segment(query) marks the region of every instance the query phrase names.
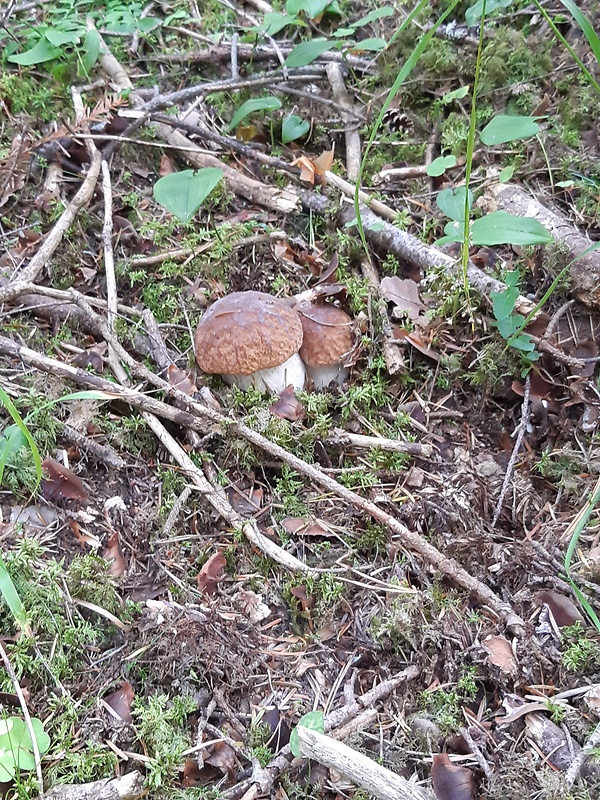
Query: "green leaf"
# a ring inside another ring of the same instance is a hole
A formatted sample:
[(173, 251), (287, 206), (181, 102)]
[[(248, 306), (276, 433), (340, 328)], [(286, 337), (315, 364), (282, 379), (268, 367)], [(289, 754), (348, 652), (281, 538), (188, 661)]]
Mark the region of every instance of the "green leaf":
[(497, 115), (489, 122), (481, 132), (480, 137), (482, 142), (489, 146), (532, 137), (538, 134), (540, 129), (534, 118), (527, 116)]
[(287, 26), (293, 24), (300, 25), (298, 24), (305, 25), (295, 15), (283, 14), (276, 12), (272, 12), (265, 14), (264, 19), (261, 25), (257, 26), (252, 29), (269, 36), (274, 36)]
[(284, 62), (284, 66), (291, 68), (297, 68), (306, 66), (314, 61), (326, 52), (336, 47), (337, 43), (324, 38), (317, 38), (309, 41), (303, 42), (297, 46), (289, 53)]
[(385, 17), (392, 16), (394, 13), (394, 9), (389, 6), (385, 6), (382, 8), (373, 10), (353, 24), (352, 22), (352, 27), (356, 28), (365, 26), (378, 19)]
[(0, 404), (4, 406), (10, 415), (14, 422), (20, 429), (28, 444), (31, 451), (37, 477), (36, 489), (40, 482), (42, 477), (41, 457), (36, 444), (30, 432), (10, 398), (4, 390), (0, 387)]
[(302, 716), (297, 725), (292, 732), (290, 738), (290, 750), (295, 757), (302, 757), (302, 752), (297, 731), (297, 727), (302, 726), (315, 731), (322, 733), (324, 732), (324, 716), (322, 712), (318, 711), (312, 711)]
[(155, 28), (163, 24), (161, 18), (155, 17), (144, 17), (136, 20), (136, 26), (140, 33), (146, 33)]
[(493, 246), (503, 244), (524, 245), (545, 244), (555, 241), (547, 230), (537, 219), (530, 217), (520, 217), (512, 215), (504, 211), (495, 211), (473, 222), (471, 228), (471, 241), (475, 245)]
[(98, 33), (95, 29), (87, 31), (83, 45), (83, 52), (82, 63), (84, 70), (88, 73), (97, 61), (100, 51), (100, 37)]
[(443, 95), (442, 99), (443, 103), (448, 104), (452, 102), (457, 99), (463, 99), (469, 92), (471, 86), (467, 85), (455, 90), (449, 92)]
[(428, 165), (426, 169), (427, 176), (436, 177), (443, 175), (446, 170), (456, 165), (456, 157), (452, 155), (442, 156), (437, 158)]
[(302, 119), (296, 115), (290, 115), (283, 120), (282, 129), (282, 142), (285, 144), (296, 140), (304, 136), (310, 130), (310, 125), (308, 121)]
[(594, 54), (596, 62), (600, 65), (600, 39), (595, 29), (573, 0), (559, 0), (562, 4), (572, 15), (580, 27), (586, 38)]
[(349, 45), (349, 49), (353, 51), (379, 51), (385, 48), (387, 43), (383, 38), (368, 38)]
[(499, 183), (504, 183), (509, 182), (512, 178), (516, 169), (515, 166), (508, 166), (502, 169), (498, 177)]
[[(466, 187), (458, 187), (455, 189), (445, 189), (439, 192), (436, 198), (436, 202), (442, 213), (456, 222), (464, 224), (465, 214)], [(473, 198), (472, 192), (469, 189), (469, 208), (472, 206)]]
[(331, 0), (289, 0), (286, 4), (286, 10), (288, 14), (296, 14), (302, 11), (311, 19), (313, 19), (327, 10), (332, 11), (336, 11)]
[(13, 780), (16, 774), (15, 761), (13, 754), (10, 750), (0, 750), (0, 782), (8, 782)]
[(44, 38), (42, 38), (29, 50), (23, 53), (12, 56), (8, 59), (9, 62), (16, 63), (23, 66), (31, 66), (55, 59), (61, 55), (62, 49), (53, 46)]
[(281, 101), (277, 98), (273, 96), (268, 96), (260, 98), (254, 98), (247, 101), (240, 106), (235, 113), (229, 125), (225, 128), (225, 132), (229, 132), (235, 128), (241, 121), (254, 112), (262, 110), (278, 110), (281, 106)]
[[(470, 28), (480, 22), (482, 13), (484, 0), (477, 0), (477, 2), (466, 11), (465, 16), (466, 23)], [(486, 16), (487, 18), (494, 10), (507, 8), (512, 4), (514, 0), (486, 0)]]
[(15, 761), (16, 765), (19, 769), (31, 771), (35, 769), (36, 762), (35, 758), (31, 752), (19, 747), (15, 752)]
[(31, 723), (32, 727), (40, 754), (47, 752), (49, 750), (51, 743), (50, 737), (45, 730), (42, 721), (36, 718), (32, 718)]
[(44, 36), (52, 46), (60, 48), (67, 44), (74, 44), (78, 43), (81, 37), (85, 32), (85, 28), (80, 28), (70, 31), (63, 31), (50, 27), (44, 31)]
[(158, 180), (154, 187), (154, 196), (157, 202), (184, 222), (188, 222), (200, 207), (206, 198), (222, 178), (222, 170), (217, 168), (207, 168), (196, 171), (188, 170), (169, 174)]

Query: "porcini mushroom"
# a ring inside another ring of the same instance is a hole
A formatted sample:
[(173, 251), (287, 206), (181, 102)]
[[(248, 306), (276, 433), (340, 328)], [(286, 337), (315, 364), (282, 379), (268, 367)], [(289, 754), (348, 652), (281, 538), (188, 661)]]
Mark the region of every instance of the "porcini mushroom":
[(305, 368), (298, 351), (302, 342), (303, 332), (299, 314), (282, 300), (262, 292), (247, 291), (233, 293), (215, 302), (202, 317), (194, 338), (195, 355), (198, 365), (206, 373), (221, 374), (226, 382), (234, 384), (244, 390), (254, 387), (261, 391), (280, 393), (289, 385), (302, 389), (305, 383)]
[(303, 302), (297, 306), (303, 329), (303, 341), (300, 351), (300, 355), (306, 366), (306, 371), (316, 389), (324, 388), (335, 382), (341, 385), (348, 376), (348, 370), (345, 363), (354, 348), (355, 342), (352, 319), (342, 310), (328, 303), (318, 304)]

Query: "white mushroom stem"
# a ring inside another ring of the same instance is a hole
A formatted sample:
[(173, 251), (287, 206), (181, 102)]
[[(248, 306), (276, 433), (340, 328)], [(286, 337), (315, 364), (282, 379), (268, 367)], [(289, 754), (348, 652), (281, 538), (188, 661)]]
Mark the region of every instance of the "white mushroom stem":
[(341, 362), (323, 366), (306, 366), (306, 372), (308, 376), (312, 381), (315, 389), (325, 389), (332, 383), (342, 385), (349, 375), (349, 370)]
[(279, 366), (258, 371), (249, 375), (224, 375), (223, 379), (231, 385), (235, 385), (244, 391), (252, 387), (260, 391), (266, 391), (279, 395), (285, 388), (291, 384), (297, 389), (303, 389), (306, 381), (306, 373), (304, 363), (297, 352)]

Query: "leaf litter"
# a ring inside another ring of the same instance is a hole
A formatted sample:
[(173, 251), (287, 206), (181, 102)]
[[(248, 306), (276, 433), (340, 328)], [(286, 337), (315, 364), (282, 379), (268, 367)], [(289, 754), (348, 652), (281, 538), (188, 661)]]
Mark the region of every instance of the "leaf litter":
[[(69, 308), (61, 319), (27, 302), (6, 307), (5, 334), (83, 374), (97, 393), (80, 428), (90, 448), (65, 441), (70, 403), (60, 402), (51, 421), (35, 405), (70, 393), (69, 372), (24, 374), (19, 357), (2, 349), (2, 372), (44, 456), (43, 502), (31, 500), (19, 482), (5, 483), (2, 508), (8, 565), (33, 610), (52, 600), (51, 618), (64, 617), (68, 629), (57, 632), (38, 616), (36, 646), (53, 670), (68, 657), (72, 665), (53, 682), (35, 674), (29, 699), (56, 739), (45, 766), (49, 784), (74, 780), (73, 757), (90, 758), (78, 776), (102, 778), (139, 769), (157, 797), (199, 786), (234, 796), (304, 796), (317, 772), (323, 781), (318, 796), (353, 796), (357, 788), (335, 767), (315, 766), (311, 778), (284, 754), (290, 732), (306, 712), (323, 714), (324, 728), (401, 775), (425, 781), (438, 800), (567, 796), (548, 789), (563, 779), (598, 719), (594, 690), (600, 681), (600, 651), (590, 612), (566, 580), (562, 564), (569, 543), (563, 539), (598, 469), (597, 310), (577, 303), (565, 310), (563, 288), (521, 336), (536, 337), (541, 357), (534, 366), (506, 348), (497, 323), (516, 333), (515, 293), (538, 300), (561, 268), (560, 253), (497, 246), (472, 248), (472, 263), (497, 281), (518, 270), (498, 318), (488, 295), (467, 299), (443, 271), (428, 274), (418, 258), (402, 260), (387, 247), (383, 223), (367, 228), (374, 280), (354, 229), (336, 223), (331, 177), (345, 169), (350, 118), (324, 77), (338, 50), (328, 47), (295, 106), (266, 109), (229, 140), (223, 119), (233, 119), (243, 97), (227, 87), (192, 101), (213, 136), (208, 151), (239, 176), (214, 190), (188, 227), (177, 223), (151, 196), (157, 179), (189, 171), (185, 148), (147, 147), (141, 134), (111, 156), (112, 207), (106, 215), (100, 191), (34, 280)], [(352, 314), (361, 338), (346, 385), (317, 393), (284, 390), (277, 398), (239, 394), (195, 371), (189, 339), (204, 309), (229, 291), (249, 289), (289, 298), (305, 293)], [(2, 289), (27, 265), (53, 228), (53, 203), (72, 200), (90, 164), (86, 127), (104, 150), (130, 125), (137, 85), (116, 100), (97, 85), (80, 116), (51, 110), (56, 130), (42, 138), (20, 132), (28, 113), (9, 97), (0, 184), (5, 230)], [(412, 123), (409, 142), (396, 125), (382, 130), (362, 181), (365, 191), (384, 163), (391, 173), (378, 197), (428, 246), (443, 232), (434, 194), (462, 185), (456, 122), (464, 111), (451, 94), (471, 82), (458, 62), (444, 78), (423, 65), (418, 100), (407, 83), (402, 105), (417, 118), (425, 99), (446, 109), (441, 133)], [(116, 353), (103, 325), (109, 296), (105, 257), (112, 246), (117, 263), (118, 337), (134, 361), (125, 362), (132, 385), (173, 402), (167, 430), (210, 483), (201, 490), (171, 459), (167, 436), (157, 445), (142, 413), (92, 380), (110, 374)], [(182, 38), (166, 53), (149, 34), (127, 72), (135, 78), (141, 65), (156, 75), (158, 94), (180, 89), (198, 68), (191, 53), (184, 73), (175, 66), (189, 43), (205, 59), (201, 79), (221, 81), (234, 64), (232, 45), (190, 41), (184, 29), (162, 34)], [(372, 519), (358, 503), (318, 483), (323, 473), (383, 509), (485, 585), (528, 623), (508, 629), (491, 606), (410, 549), (397, 531)], [(389, 56), (397, 72), (398, 52), (372, 62), (357, 40), (347, 45), (348, 83), (361, 127), (377, 116), (390, 81), (376, 72)], [(597, 517), (593, 515), (572, 554), (572, 570), (593, 613), (598, 597)], [(594, 238), (599, 234), (583, 179), (577, 187), (552, 194), (558, 209)], [(208, 424), (195, 440), (186, 426), (186, 397), (225, 414), (227, 425)], [(263, 539), (246, 540), (243, 525), (252, 519), (258, 533), (308, 567), (309, 574), (296, 575), (265, 555)], [(239, 434), (238, 421), (315, 468), (308, 476)], [(358, 445), (350, 435), (431, 445), (430, 459)], [(526, 144), (533, 161), (512, 175), (545, 196), (540, 153), (533, 139)], [(526, 399), (525, 436), (496, 525), (492, 524)], [(234, 49), (245, 78), (266, 67), (261, 49), (239, 39)], [(169, 359), (156, 365), (139, 312), (153, 313)], [(327, 4), (305, 4), (299, 9), (328, 37), (339, 21)], [(392, 8), (386, 16), (371, 15), (363, 38), (371, 48), (390, 38)], [(544, 157), (558, 172), (566, 146), (549, 123)], [(294, 111), (302, 136), (275, 153), (286, 117)], [(511, 24), (497, 23), (497, 38), (510, 37), (511, 53), (526, 36), (507, 10)], [(393, 373), (383, 358), (385, 336), (404, 353), (404, 369)], [(131, 730), (117, 730), (92, 711), (102, 699)], [(426, 175), (427, 144), (448, 164), (443, 176)], [(535, 92), (535, 78), (523, 90), (531, 117), (550, 94)], [(55, 686), (79, 702), (66, 727)], [(128, 467), (117, 472), (103, 461), (103, 446), (119, 451)], [(229, 523), (205, 502), (210, 492), (234, 512)], [(473, 45), (439, 41), (466, 64)], [(284, 29), (271, 56), (286, 60), (292, 46)], [(477, 156), (486, 169), (501, 166), (501, 153), (484, 151)], [(10, 453), (6, 481), (20, 473), (22, 453)], [(381, 95), (363, 91), (362, 76), (377, 74)], [(45, 190), (36, 180), (56, 167), (57, 184)], [(150, 387), (142, 367), (164, 375), (164, 385)], [(278, 182), (270, 156), (288, 160)], [(593, 793), (596, 776), (588, 764), (581, 772)], [(577, 147), (572, 148), (581, 176), (589, 169)], [(281, 211), (276, 199), (289, 191), (295, 202)], [(396, 180), (392, 173), (415, 166), (412, 178)], [(85, 629), (91, 639), (73, 648), (69, 643)], [(39, 584), (47, 596), (31, 599), (28, 587)], [(19, 662), (19, 679), (29, 681), (28, 668)], [(58, 461), (67, 445), (71, 469)], [(254, 2), (236, 10), (254, 14)], [(76, 737), (57, 738), (69, 727)]]

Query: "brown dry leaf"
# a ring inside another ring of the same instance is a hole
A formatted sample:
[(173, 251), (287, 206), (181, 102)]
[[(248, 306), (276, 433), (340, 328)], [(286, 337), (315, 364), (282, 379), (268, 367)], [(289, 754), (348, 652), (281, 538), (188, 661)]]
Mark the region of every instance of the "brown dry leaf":
[(292, 162), (292, 166), (297, 166), (301, 169), (300, 180), (313, 184), (315, 183), (315, 178), (316, 170), (313, 163), (307, 156), (303, 155), (293, 161)]
[(174, 364), (170, 364), (167, 371), (169, 383), (173, 386), (189, 396), (196, 394), (198, 390), (189, 372), (178, 369)]
[(431, 773), (433, 788), (437, 800), (476, 800), (476, 791), (474, 777), (469, 769), (451, 763), (447, 753), (434, 754)]
[(333, 164), (335, 147), (332, 147), (332, 149), (324, 152), (312, 162), (317, 175), (322, 176), (328, 171), (330, 171)]
[(176, 169), (172, 161), (168, 155), (164, 154), (161, 158), (159, 169), (159, 177), (163, 177), (170, 174), (175, 173)]
[(270, 412), (280, 418), (294, 422), (305, 417), (305, 410), (302, 404), (295, 395), (294, 386), (290, 384), (279, 394), (279, 398), (275, 403), (270, 406)]
[(242, 516), (253, 516), (261, 509), (263, 500), (263, 491), (260, 487), (252, 490), (245, 494), (240, 490), (232, 486), (227, 489), (228, 500), (235, 511)]
[(12, 195), (16, 194), (25, 184), (31, 157), (31, 141), (27, 135), (17, 135), (13, 140), (8, 155), (0, 161), (0, 207), (4, 206)]
[(105, 355), (107, 348), (106, 342), (100, 342), (76, 355), (72, 360), (72, 364), (82, 369), (90, 367), (97, 373), (102, 373), (104, 368), (103, 356)]
[(213, 595), (216, 591), (218, 584), (222, 577), (223, 570), (226, 565), (226, 560), (222, 553), (218, 552), (210, 557), (201, 569), (197, 579), (198, 589), (202, 592), (209, 596)]
[(490, 663), (498, 667), (503, 672), (507, 674), (514, 674), (517, 670), (517, 663), (510, 643), (503, 635), (489, 635), (483, 640), (482, 645), (488, 656)]
[(553, 590), (545, 590), (538, 593), (537, 598), (538, 601), (546, 604), (549, 608), (556, 622), (559, 627), (569, 627), (580, 621), (585, 626), (585, 620), (575, 604), (567, 597)]
[(48, 500), (54, 502), (66, 499), (83, 501), (88, 499), (88, 494), (82, 481), (72, 471), (65, 467), (53, 458), (46, 458), (41, 465), (44, 471), (49, 477), (41, 481), (41, 487), (43, 496)]
[(422, 318), (422, 314), (426, 309), (420, 298), (419, 289), (418, 285), (414, 280), (408, 279), (402, 279), (395, 276), (382, 278), (380, 284), (382, 296), (385, 300), (394, 304), (394, 308), (392, 314), (397, 320), (406, 316), (413, 322), (424, 324), (425, 320)]
[(280, 522), (285, 531), (290, 534), (299, 534), (305, 536), (325, 536), (331, 533), (326, 523), (316, 518), (311, 520), (301, 518), (287, 517)]
[(416, 331), (404, 331), (396, 329), (394, 331), (395, 338), (403, 340), (408, 342), (422, 354), (436, 362), (440, 362), (440, 355), (435, 351), (431, 349), (430, 345), (423, 340)]
[(100, 549), (101, 543), (97, 537), (91, 534), (86, 531), (82, 531), (80, 524), (75, 520), (70, 520), (68, 524), (75, 536), (78, 542), (83, 545), (88, 545), (96, 549)]
[(185, 788), (197, 786), (208, 786), (214, 784), (220, 777), (218, 770), (213, 767), (207, 767), (201, 768), (196, 758), (189, 758), (185, 763), (183, 768), (182, 785)]
[(312, 596), (307, 596), (306, 592), (306, 588), (303, 584), (295, 587), (290, 587), (290, 594), (299, 600), (302, 611), (306, 612), (313, 608), (316, 599)]
[(209, 756), (204, 758), (204, 763), (212, 766), (218, 769), (225, 775), (232, 776), (235, 765), (235, 751), (230, 745), (225, 742), (217, 742), (214, 746)]
[(126, 681), (122, 683), (121, 688), (104, 697), (104, 700), (121, 719), (128, 724), (132, 724), (133, 718), (131, 709), (134, 698), (134, 692), (131, 684)]
[(271, 609), (263, 601), (261, 596), (250, 590), (239, 590), (232, 598), (232, 602), (240, 611), (253, 625), (258, 623), (271, 616)]
[(115, 529), (108, 538), (107, 547), (103, 553), (103, 558), (111, 563), (109, 569), (109, 574), (114, 577), (121, 577), (126, 570), (126, 566), (120, 544), (120, 540), (118, 532)]

